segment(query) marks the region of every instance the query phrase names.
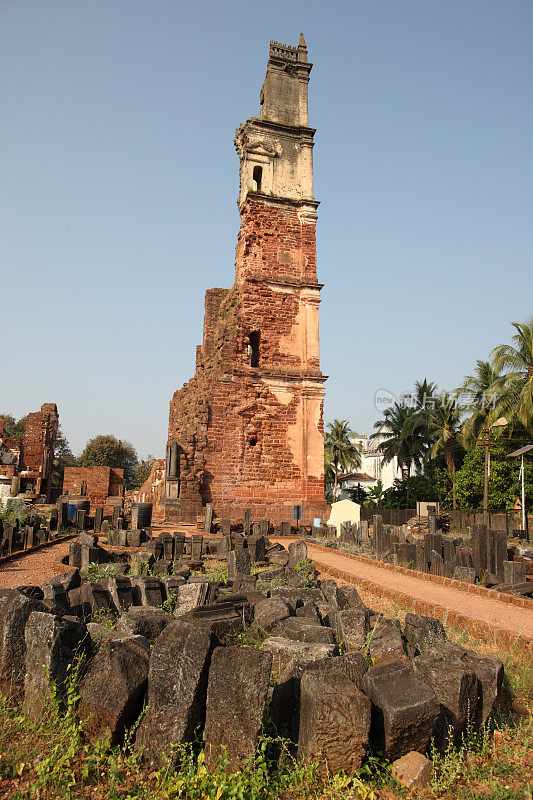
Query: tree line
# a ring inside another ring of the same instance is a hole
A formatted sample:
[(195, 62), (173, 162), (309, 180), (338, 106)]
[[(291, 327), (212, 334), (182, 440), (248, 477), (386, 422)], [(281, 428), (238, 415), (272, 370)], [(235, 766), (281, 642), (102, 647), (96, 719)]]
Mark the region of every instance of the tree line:
[[(137, 489), (141, 486), (149, 475), (155, 457), (149, 454), (146, 459), (139, 459), (136, 450), (130, 442), (119, 439), (109, 434), (101, 434), (88, 441), (79, 457), (74, 456), (67, 438), (59, 427), (54, 450), (54, 461), (52, 473), (52, 482), (54, 486), (62, 486), (65, 467), (74, 466), (86, 467), (101, 466), (123, 469), (126, 488), (131, 489)], [(9, 414), (0, 414), (4, 421), (7, 435), (16, 439), (22, 439), (25, 430), (26, 416), (17, 419)]]
[[(472, 374), (465, 377), (461, 385), (451, 392), (439, 392), (437, 384), (426, 379), (416, 382), (414, 388), (388, 407), (374, 426), (374, 433), (369, 437), (388, 464), (395, 458), (403, 475), (386, 491), (379, 483), (368, 494), (360, 487), (352, 491), (353, 500), (364, 504), (388, 507), (407, 507), (418, 500), (437, 501), (447, 507), (482, 508), (485, 447), (488, 443), (490, 458), (489, 507), (495, 509), (511, 509), (517, 499), (520, 467), (519, 458), (508, 458), (511, 452), (533, 441), (533, 319), (529, 322), (515, 322), (511, 343), (495, 347), (487, 360), (478, 360)], [(325, 460), (326, 490), (330, 500), (338, 496), (338, 481), (341, 474), (359, 469), (362, 455), (348, 420), (335, 420), (328, 424), (325, 439)], [(533, 465), (530, 460), (525, 467), (526, 507), (533, 505)]]

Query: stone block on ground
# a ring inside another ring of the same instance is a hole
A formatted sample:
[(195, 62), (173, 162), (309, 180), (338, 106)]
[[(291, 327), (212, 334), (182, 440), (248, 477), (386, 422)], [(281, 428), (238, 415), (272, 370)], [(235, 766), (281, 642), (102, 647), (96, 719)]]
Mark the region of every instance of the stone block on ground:
[(335, 640), (331, 628), (325, 627), (306, 618), (288, 617), (277, 624), (274, 630), (275, 634), (284, 637), (298, 641), (319, 644), (335, 644)]
[(293, 640), (279, 636), (271, 636), (264, 641), (262, 645), (262, 649), (272, 653), (273, 657), (273, 669), (278, 675), (286, 668), (288, 664), (294, 660), (299, 664), (303, 665), (319, 659), (334, 655), (336, 647), (330, 644), (324, 644), (306, 643)]
[(260, 631), (265, 632), (269, 632), (273, 629), (275, 625), (288, 617), (290, 613), (288, 605), (279, 597), (267, 598), (258, 602), (254, 606), (254, 621)]
[(302, 674), (300, 692), (300, 717), (298, 747), (298, 755), (300, 759), (317, 763), (322, 775), (329, 776), (342, 770), (353, 776), (361, 764), (368, 741), (371, 717), (371, 702), (347, 677), (338, 673), (315, 670), (308, 670)]
[(60, 701), (64, 693), (70, 665), (77, 658), (82, 659), (87, 651), (88, 642), (87, 629), (83, 622), (42, 612), (32, 612), (25, 627), (25, 638), (26, 646), (24, 692), (24, 713), (36, 722), (40, 720), (51, 697), (51, 680), (57, 688), (57, 697)]
[(424, 751), (430, 742), (440, 711), (440, 706), (432, 689), (406, 665), (400, 662), (394, 662), (383, 666), (373, 667), (368, 670), (363, 679), (363, 690), (372, 701), (371, 742), (391, 761), (401, 757), (412, 750)]
[(209, 582), (205, 581), (184, 584), (179, 586), (177, 592), (177, 603), (174, 612), (174, 616), (178, 617), (193, 610), (199, 606), (204, 605), (206, 600), (209, 589)]
[(312, 662), (304, 667), (304, 671), (311, 670), (323, 671), (327, 673), (335, 673), (342, 674), (355, 684), (361, 690), (363, 678), (369, 668), (368, 663), (361, 653), (350, 652), (340, 656), (331, 657)]
[(318, 616), (322, 624), (329, 627), (334, 627), (334, 621), (335, 615), (339, 610), (337, 603), (324, 602), (320, 602), (316, 604)]
[(45, 606), (39, 601), (24, 595), (14, 589), (0, 589), (0, 691), (7, 695), (22, 693), (24, 681), (26, 652), (25, 629), (31, 613), (37, 611), (46, 611)]
[(114, 605), (119, 612), (125, 612), (134, 604), (133, 595), (132, 584), (129, 578), (117, 575), (116, 577), (100, 578), (97, 583), (110, 594)]
[(476, 580), (476, 575), (474, 567), (460, 566), (455, 566), (453, 572), (453, 578), (466, 583), (475, 584)]
[(485, 724), (491, 712), (503, 689), (504, 679), (504, 670), (503, 663), (497, 658), (487, 655), (477, 653), (471, 650), (467, 650), (454, 645), (453, 649), (468, 667), (473, 669), (480, 683), (479, 720), (481, 724)]
[(158, 638), (167, 625), (173, 621), (173, 617), (160, 608), (145, 606), (132, 606), (120, 617), (115, 629), (116, 636), (124, 636), (139, 635), (150, 641)]
[(142, 751), (142, 757), (152, 768), (160, 766), (166, 756), (170, 760), (169, 767), (176, 766), (178, 756), (171, 746), (193, 741), (198, 728), (205, 721), (205, 711), (208, 673), (214, 642), (210, 633), (203, 628), (192, 623), (175, 620), (160, 635), (151, 652), (148, 680), (148, 709), (138, 729), (135, 746)]
[(138, 576), (131, 579), (133, 604), (154, 607), (161, 606), (166, 598), (166, 594), (164, 591), (164, 585), (162, 581), (155, 577), (147, 576)]
[(307, 545), (301, 541), (289, 543), (288, 552), (289, 555), (288, 560), (288, 566), (293, 568), (301, 563), (306, 561), (308, 557)]
[(228, 580), (235, 580), (237, 577), (245, 575), (250, 575), (251, 571), (251, 559), (249, 549), (240, 548), (228, 552), (227, 561), (228, 559)]
[(319, 584), (320, 588), (324, 595), (326, 602), (338, 605), (337, 594), (338, 587), (336, 581), (329, 579), (320, 579)]
[(478, 705), (479, 683), (473, 668), (459, 657), (444, 648), (418, 656), (413, 660), (413, 670), (422, 680), (432, 688), (441, 707), (441, 712), (434, 733), (435, 744), (437, 748), (444, 748), (466, 729), (469, 718), (475, 725)]
[(268, 560), (270, 564), (284, 566), (288, 565), (289, 556), (288, 552), (284, 550), (275, 550), (268, 553)]
[(337, 611), (334, 618), (335, 630), (338, 644), (343, 646), (348, 651), (358, 651), (364, 647), (369, 629), (369, 616), (366, 610), (353, 610)]
[(81, 585), (81, 576), (79, 571), (76, 567), (66, 572), (54, 576), (53, 581), (55, 583), (61, 583), (67, 593), (71, 590), (77, 588)]
[(391, 774), (397, 781), (409, 789), (425, 788), (430, 782), (433, 768), (433, 762), (428, 759), (422, 754), (416, 751), (412, 751), (393, 762), (391, 766)]
[(388, 624), (381, 620), (374, 627), (371, 634), (368, 639), (368, 649), (373, 666), (377, 666), (398, 660), (408, 664), (410, 660), (406, 650), (400, 627), (393, 624)]
[(254, 755), (261, 731), (267, 696), (273, 656), (269, 653), (248, 648), (226, 647), (216, 649), (213, 654), (209, 675), (207, 697), (205, 731), (206, 761), (208, 768), (214, 769), (219, 758), (227, 759), (227, 768), (231, 773), (241, 770)]
[(364, 609), (365, 606), (358, 593), (356, 588), (348, 585), (343, 585), (337, 587), (337, 602), (341, 610), (354, 609)]
[(412, 654), (427, 652), (436, 647), (440, 647), (441, 643), (446, 640), (446, 634), (442, 622), (438, 619), (419, 615), (412, 613), (407, 613), (405, 617), (404, 626), (404, 635)]
[(68, 592), (67, 596), (73, 613), (78, 616), (86, 620), (103, 615), (111, 615), (116, 614), (117, 610), (108, 591), (98, 584), (94, 583), (83, 583), (81, 586)]
[(52, 581), (42, 585), (43, 599), (51, 602), (58, 606), (64, 614), (70, 612), (70, 606), (65, 588), (63, 584), (59, 582)]
[(102, 641), (79, 688), (80, 699), (78, 713), (81, 719), (85, 721), (85, 732), (92, 740), (109, 731), (111, 744), (116, 745), (122, 741), (127, 730), (135, 723), (141, 712), (147, 681), (150, 656), (149, 644), (142, 636), (133, 636), (125, 638), (113, 639)]

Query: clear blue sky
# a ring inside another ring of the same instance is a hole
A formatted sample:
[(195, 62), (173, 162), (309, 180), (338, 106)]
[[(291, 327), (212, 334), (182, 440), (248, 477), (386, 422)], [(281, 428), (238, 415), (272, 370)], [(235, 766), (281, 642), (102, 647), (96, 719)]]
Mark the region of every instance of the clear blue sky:
[(0, 0), (0, 264), (1, 410), (18, 416), (55, 400), (63, 429), (77, 453), (91, 436), (108, 432), (131, 441), (141, 454), (163, 455), (171, 393), (194, 374), (195, 346), (201, 342), (205, 288), (232, 285), (238, 218), (236, 206), (238, 163), (232, 144), (236, 125), (257, 113), (270, 38), (294, 44), (303, 30), (313, 65), (310, 88), (310, 124), (316, 127), (315, 190), (319, 200), (318, 247), (319, 279), (325, 284), (320, 322), (322, 370), (327, 374), (325, 420), (344, 416), (360, 431), (375, 421), (374, 394), (380, 387), (399, 393), (424, 376), (451, 390), (494, 346), (511, 338), (511, 322), (533, 316), (533, 184), (532, 151), (533, 3), (529, 0), (372, 0), (327, 3), (322, 0), (185, 2), (166, 0)]

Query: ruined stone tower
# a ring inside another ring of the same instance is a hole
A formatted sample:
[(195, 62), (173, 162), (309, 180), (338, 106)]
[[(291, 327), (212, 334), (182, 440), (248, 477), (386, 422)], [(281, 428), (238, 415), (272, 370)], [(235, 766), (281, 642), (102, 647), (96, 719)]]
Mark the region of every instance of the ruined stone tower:
[(217, 516), (236, 518), (251, 507), (253, 518), (290, 519), (293, 505), (302, 504), (304, 521), (324, 515), (323, 426), (323, 377), (319, 364), (318, 311), (321, 285), (317, 283), (315, 232), (317, 202), (313, 195), (313, 129), (308, 127), (308, 82), (312, 65), (308, 62), (306, 44), (302, 34), (297, 48), (271, 41), (266, 75), (260, 95), (261, 109), (259, 117), (251, 117), (237, 129), (235, 144), (240, 161), (238, 204), (241, 222), (236, 251), (234, 288), (206, 291), (203, 342), (197, 349), (195, 375), (171, 399), (164, 489), (161, 497), (167, 519), (193, 521), (207, 502), (212, 502)]

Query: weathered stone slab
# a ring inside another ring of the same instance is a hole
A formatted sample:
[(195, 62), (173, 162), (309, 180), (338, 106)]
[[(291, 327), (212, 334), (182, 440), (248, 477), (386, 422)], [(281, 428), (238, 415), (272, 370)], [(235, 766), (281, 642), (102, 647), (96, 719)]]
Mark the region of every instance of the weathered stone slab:
[(337, 595), (336, 599), (340, 609), (342, 610), (353, 609), (364, 609), (365, 606), (358, 593), (355, 587), (347, 585), (343, 585), (337, 587)]
[(355, 651), (359, 650), (365, 646), (367, 634), (369, 630), (368, 617), (366, 610), (348, 610), (336, 612), (334, 620), (337, 641), (339, 645), (343, 645), (347, 651)]
[(204, 604), (207, 598), (207, 594), (209, 589), (209, 584), (206, 580), (201, 582), (189, 583), (179, 586), (177, 593), (178, 597), (176, 606), (174, 612), (174, 617), (179, 617)]
[(150, 651), (148, 642), (142, 636), (131, 636), (126, 638), (103, 640), (79, 688), (80, 700), (78, 714), (86, 722), (84, 729), (89, 738), (95, 739), (109, 730), (112, 746), (122, 742), (126, 730), (134, 724), (140, 714), (147, 682)]
[(289, 617), (290, 611), (288, 605), (279, 597), (273, 597), (257, 602), (254, 606), (254, 621), (261, 632), (268, 632), (272, 630), (276, 624)]
[(87, 628), (83, 622), (42, 612), (32, 612), (25, 627), (25, 640), (26, 646), (24, 692), (24, 713), (36, 722), (40, 720), (51, 697), (51, 680), (56, 685), (58, 700), (63, 695), (68, 674), (68, 668), (75, 658), (83, 658), (88, 646)]
[(115, 628), (116, 636), (124, 636), (139, 635), (148, 640), (154, 640), (161, 634), (165, 627), (173, 621), (173, 617), (161, 609), (156, 607), (142, 606), (131, 606), (128, 611), (121, 616)]
[(442, 622), (437, 619), (423, 616), (412, 613), (407, 613), (405, 617), (404, 634), (410, 649), (413, 655), (425, 652), (433, 648), (446, 640), (446, 634)]
[(362, 681), (364, 676), (369, 669), (369, 665), (361, 653), (350, 652), (340, 656), (326, 658), (314, 661), (307, 665), (303, 670), (316, 670), (323, 671), (327, 673), (333, 672), (344, 675), (360, 689), (362, 688)]
[(208, 671), (214, 644), (211, 635), (202, 627), (187, 622), (175, 621), (168, 625), (158, 639), (151, 652), (148, 680), (148, 710), (137, 731), (136, 748), (141, 750), (143, 759), (153, 767), (160, 766), (164, 756), (168, 756), (170, 768), (176, 765), (178, 756), (171, 746), (193, 741), (198, 727), (204, 722)]
[(288, 617), (277, 624), (275, 631), (276, 635), (292, 639), (296, 641), (313, 643), (318, 644), (334, 644), (335, 642), (332, 630), (319, 624), (315, 624), (310, 620), (304, 618)]
[(140, 605), (154, 607), (161, 606), (165, 599), (164, 584), (160, 579), (150, 576), (140, 576), (135, 578), (131, 579), (133, 601), (134, 605)]
[(101, 586), (95, 583), (83, 583), (81, 586), (68, 592), (67, 596), (73, 613), (78, 616), (86, 620), (101, 614), (115, 614), (117, 610), (108, 591)]
[(116, 608), (121, 612), (127, 611), (133, 604), (133, 594), (131, 582), (129, 578), (122, 576), (103, 578), (98, 580), (98, 584), (109, 593)]
[(476, 575), (474, 567), (460, 566), (455, 566), (453, 572), (453, 578), (467, 583), (475, 584), (476, 580)]
[(208, 685), (205, 729), (206, 761), (208, 768), (213, 769), (216, 765), (219, 758), (227, 759), (227, 768), (231, 773), (241, 770), (254, 755), (261, 730), (267, 695), (272, 664), (272, 654), (247, 648), (227, 647), (215, 649), (212, 659)]
[(447, 649), (458, 654), (467, 667), (473, 669), (481, 685), (479, 716), (480, 723), (485, 724), (503, 688), (504, 676), (504, 670), (503, 663), (498, 659), (491, 656), (479, 654), (474, 651), (465, 649), (461, 647), (447, 643)]
[(433, 690), (414, 673), (412, 669), (400, 662), (394, 662), (383, 666), (373, 667), (368, 670), (363, 679), (363, 690), (373, 703), (372, 715), (371, 741), (390, 761), (398, 758), (413, 750), (424, 751), (428, 745), (434, 730), (440, 711), (440, 707)]
[(337, 606), (338, 602), (337, 596), (338, 588), (337, 583), (333, 580), (327, 579), (320, 579), (319, 584), (320, 588), (323, 593), (326, 602), (336, 604)]
[(289, 543), (288, 551), (289, 555), (288, 566), (293, 568), (307, 560), (308, 554), (307, 545), (301, 541)]
[(307, 670), (302, 674), (300, 692), (300, 718), (298, 748), (298, 755), (302, 760), (317, 762), (322, 775), (329, 776), (342, 770), (352, 776), (361, 765), (368, 740), (371, 717), (371, 702), (347, 677), (337, 673), (314, 670)]
[(445, 648), (415, 657), (412, 670), (426, 683), (432, 688), (441, 706), (441, 712), (434, 733), (435, 746), (441, 748), (454, 741), (459, 734), (465, 730), (469, 718), (475, 725), (478, 704), (479, 684), (474, 670), (459, 657), (454, 656)]
[(408, 664), (410, 661), (406, 651), (401, 631), (398, 626), (380, 623), (376, 625), (373, 630), (368, 642), (368, 647), (370, 656), (373, 666), (383, 665), (395, 661), (401, 661)]
[(336, 649), (334, 645), (328, 644), (323, 644), (307, 643), (296, 641), (280, 636), (273, 636), (266, 639), (262, 645), (262, 649), (272, 653), (274, 661), (274, 668), (278, 674), (282, 672), (293, 659), (299, 664), (303, 665), (319, 659), (334, 655)]
[(246, 548), (239, 548), (228, 552), (228, 580), (235, 580), (238, 576), (251, 574), (251, 560), (250, 551)]
[(0, 691), (7, 695), (22, 693), (24, 680), (26, 651), (25, 630), (29, 618), (32, 612), (39, 611), (46, 611), (45, 606), (39, 601), (24, 595), (13, 589), (0, 589)]
[(309, 601), (317, 603), (322, 601), (323, 598), (321, 590), (317, 589), (295, 588), (282, 586), (280, 587), (274, 587), (271, 592), (271, 597), (280, 597), (289, 607), (292, 616), (295, 614), (297, 609)]

